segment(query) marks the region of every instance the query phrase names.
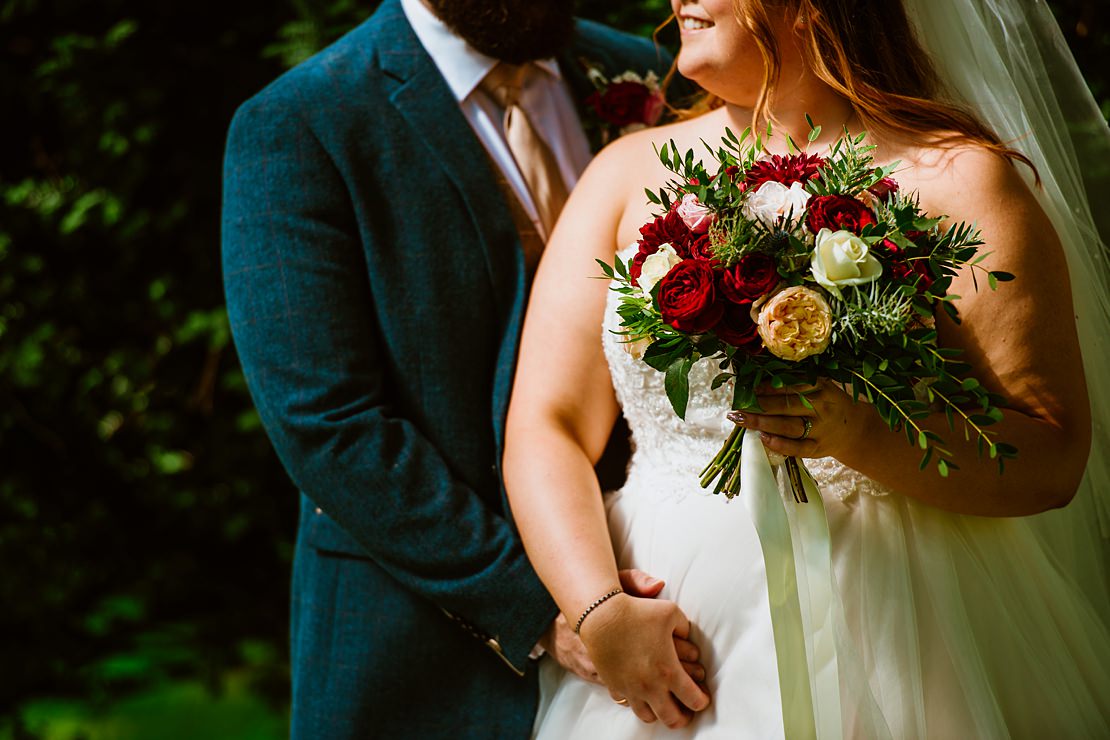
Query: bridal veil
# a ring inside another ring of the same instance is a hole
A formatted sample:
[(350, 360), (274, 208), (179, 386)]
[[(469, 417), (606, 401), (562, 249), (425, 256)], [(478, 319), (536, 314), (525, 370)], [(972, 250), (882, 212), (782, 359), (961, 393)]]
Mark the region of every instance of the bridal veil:
[(1091, 597), (1105, 619), (1110, 613), (1110, 252), (1110, 210), (1101, 205), (1110, 202), (1110, 129), (1085, 83), (1045, 0), (907, 0), (907, 9), (917, 27), (920, 40), (931, 55), (941, 77), (956, 100), (977, 113), (1007, 143), (1031, 158), (1043, 182), (1036, 194), (1056, 227), (1069, 263), (1075, 313), (1091, 400), (1093, 435), (1087, 474), (1074, 501), (1067, 508), (1030, 520), (1048, 549)]
[(1110, 730), (1110, 260), (1107, 248), (1110, 224), (1110, 130), (1085, 83), (1044, 0), (905, 0), (907, 11), (952, 100), (973, 111), (1008, 144), (1030, 158), (1043, 181), (1034, 191), (1058, 232), (1067, 258), (1093, 418), (1092, 447), (1086, 475), (1071, 505), (1033, 517), (998, 520), (956, 516), (894, 496), (827, 504), (833, 544), (838, 656), (845, 731), (850, 737), (1104, 737)]

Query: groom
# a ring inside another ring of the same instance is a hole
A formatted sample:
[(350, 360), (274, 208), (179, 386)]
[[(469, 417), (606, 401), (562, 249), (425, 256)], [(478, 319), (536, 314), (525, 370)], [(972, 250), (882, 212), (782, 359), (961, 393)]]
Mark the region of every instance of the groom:
[[(222, 264), (231, 326), (253, 398), (284, 467), (303, 494), (292, 587), (293, 736), (306, 738), (431, 737), (527, 737), (538, 696), (532, 657), (541, 644), (569, 669), (589, 673), (588, 659), (535, 574), (509, 521), (498, 474), (503, 425), (529, 275), (563, 197), (592, 154), (581, 123), (590, 86), (581, 60), (590, 60), (611, 75), (660, 67), (652, 44), (572, 17), (566, 0), (385, 0), (369, 20), (320, 54), (286, 74), (240, 108), (230, 129), (225, 170)], [(529, 119), (531, 143), (548, 169), (538, 173), (501, 125), (510, 106)]]

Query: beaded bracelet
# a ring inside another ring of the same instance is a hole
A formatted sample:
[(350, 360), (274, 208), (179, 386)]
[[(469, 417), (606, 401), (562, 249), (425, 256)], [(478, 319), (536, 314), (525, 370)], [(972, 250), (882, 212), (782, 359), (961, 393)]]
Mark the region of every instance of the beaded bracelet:
[(587, 607), (582, 613), (578, 619), (574, 629), (576, 635), (580, 633), (581, 626), (586, 617), (603, 603), (609, 599), (623, 592), (622, 587), (617, 587), (596, 600)]

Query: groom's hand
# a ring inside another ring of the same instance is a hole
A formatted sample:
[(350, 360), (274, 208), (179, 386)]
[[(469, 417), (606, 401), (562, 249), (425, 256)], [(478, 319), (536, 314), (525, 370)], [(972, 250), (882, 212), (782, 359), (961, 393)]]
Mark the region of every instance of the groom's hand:
[[(540, 646), (565, 669), (592, 683), (602, 684), (593, 662), (579, 636), (575, 633), (561, 613), (540, 640)], [(636, 568), (619, 571), (620, 584), (626, 593), (641, 598), (653, 598), (658, 595), (665, 583)], [(697, 661), (699, 656), (696, 646), (687, 640), (675, 637), (675, 647), (688, 674), (697, 682), (705, 679), (705, 670)]]

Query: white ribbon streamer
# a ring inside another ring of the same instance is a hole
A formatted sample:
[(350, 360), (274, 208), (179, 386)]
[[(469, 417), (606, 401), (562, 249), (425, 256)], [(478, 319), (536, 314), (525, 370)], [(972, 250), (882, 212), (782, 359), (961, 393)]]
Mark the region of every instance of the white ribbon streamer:
[(821, 495), (809, 474), (803, 470), (803, 480), (810, 503), (800, 504), (785, 500), (758, 434), (746, 430), (741, 453), (741, 492), (756, 529), (765, 561), (770, 608), (778, 667), (785, 737), (792, 739), (809, 738), (835, 739), (843, 736), (838, 664), (835, 632), (833, 579), (831, 565), (831, 539)]

